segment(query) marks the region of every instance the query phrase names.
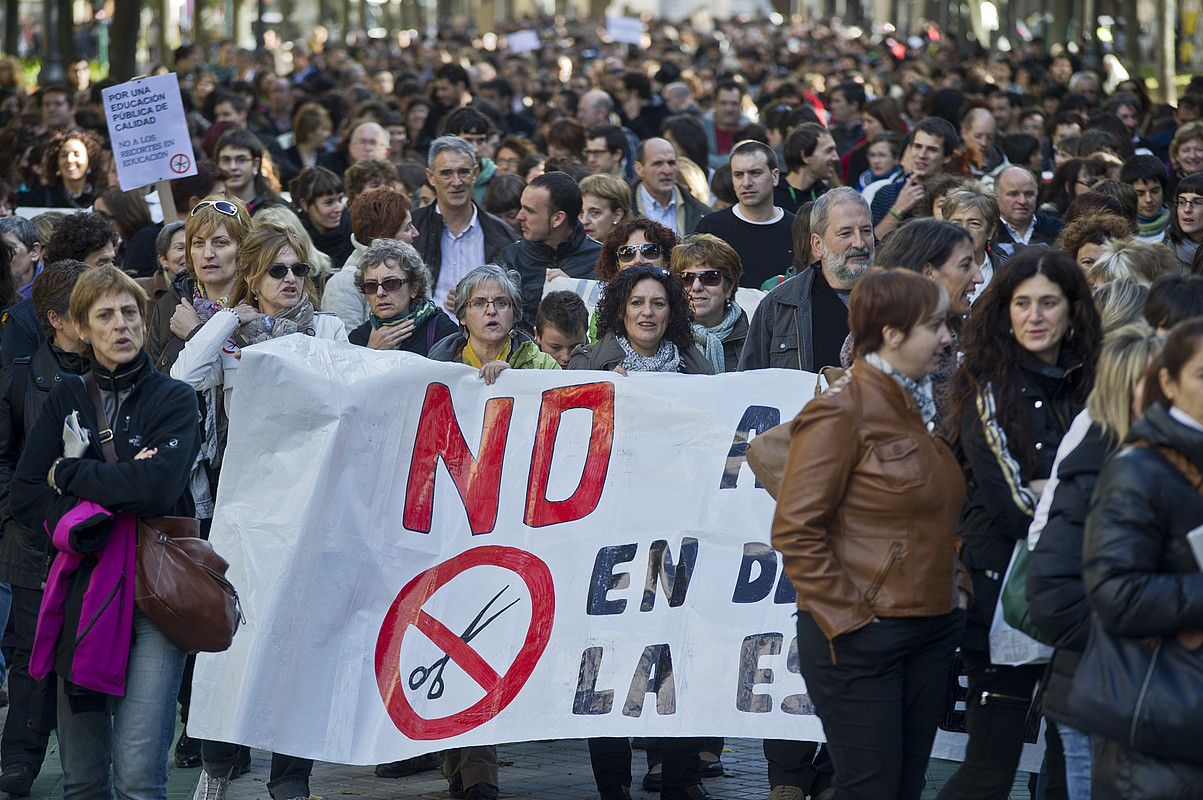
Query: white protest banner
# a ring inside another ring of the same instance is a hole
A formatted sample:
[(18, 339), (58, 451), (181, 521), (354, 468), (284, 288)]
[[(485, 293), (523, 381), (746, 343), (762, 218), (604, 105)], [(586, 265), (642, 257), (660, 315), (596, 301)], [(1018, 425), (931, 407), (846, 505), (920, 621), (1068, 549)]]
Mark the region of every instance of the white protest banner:
[(292, 335), (242, 350), (211, 542), (228, 561), (247, 619), (227, 653), (198, 655), (189, 734), (343, 764), (380, 763), (448, 747), (522, 740), (644, 735), (818, 739), (823, 734), (797, 669), (793, 589), (767, 539), (774, 504), (743, 462), (747, 439), (793, 416), (813, 391), (814, 374), (777, 370), (710, 376), (507, 370), (491, 388), (470, 367)]
[(126, 191), (162, 181), (197, 175), (194, 153), (186, 122), (176, 74), (168, 74), (140, 79), (103, 89), (102, 98), (121, 189)]
[[(561, 276), (552, 279), (545, 284), (544, 291), (544, 296), (553, 291), (570, 291), (581, 297), (591, 315), (600, 299), (604, 284), (598, 281)], [(735, 300), (745, 312), (750, 320), (762, 299), (767, 293), (762, 290), (742, 287), (737, 289)]]
[(510, 52), (514, 54), (518, 54), (538, 50), (542, 46), (537, 32), (529, 29), (525, 29), (509, 34), (506, 39), (507, 47)]
[(641, 46), (643, 42), (644, 30), (644, 24), (642, 19), (638, 17), (610, 16), (607, 20), (607, 32), (610, 38), (615, 42), (631, 44), (637, 46)]

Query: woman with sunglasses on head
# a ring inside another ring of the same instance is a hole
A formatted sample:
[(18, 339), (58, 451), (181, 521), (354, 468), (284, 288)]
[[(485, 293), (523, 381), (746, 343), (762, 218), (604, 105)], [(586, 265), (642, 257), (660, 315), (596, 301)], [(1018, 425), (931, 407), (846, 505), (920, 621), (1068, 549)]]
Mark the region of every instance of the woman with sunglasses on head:
[[(677, 235), (670, 229), (645, 217), (628, 217), (614, 225), (604, 239), (596, 270), (599, 281), (605, 283), (614, 278), (624, 270), (641, 267), (654, 267), (667, 268), (672, 250), (679, 242)], [(596, 325), (597, 321), (597, 309), (590, 318), (589, 341), (597, 341)]]
[(349, 340), (353, 344), (379, 350), (401, 350), (426, 356), (434, 344), (456, 333), (456, 325), (431, 302), (431, 281), (429, 271), (418, 253), (410, 244), (392, 238), (375, 238), (367, 248), (355, 276), (355, 283), (366, 299), (370, 310), (369, 320), (349, 333)]
[[(309, 275), (310, 244), (292, 229), (262, 224), (243, 239), (239, 254), (239, 277), (231, 300), (232, 308), (217, 310), (189, 340), (171, 370), (172, 378), (186, 382), (199, 392), (222, 386), (227, 413), (229, 398), (235, 384), (241, 348), (292, 334), (305, 334), (325, 339), (347, 341), (345, 328), (336, 315), (314, 312), (315, 289)], [(194, 796), (200, 800), (222, 800), (236, 768), (238, 745), (204, 740), (202, 744), (203, 769)], [(273, 800), (308, 798), (312, 761), (273, 753), (268, 789)]]
[(670, 271), (682, 280), (694, 319), (692, 323), (696, 342), (717, 373), (735, 371), (749, 328), (749, 318), (734, 299), (743, 270), (739, 255), (730, 245), (712, 234), (691, 234), (673, 250), (670, 257)]

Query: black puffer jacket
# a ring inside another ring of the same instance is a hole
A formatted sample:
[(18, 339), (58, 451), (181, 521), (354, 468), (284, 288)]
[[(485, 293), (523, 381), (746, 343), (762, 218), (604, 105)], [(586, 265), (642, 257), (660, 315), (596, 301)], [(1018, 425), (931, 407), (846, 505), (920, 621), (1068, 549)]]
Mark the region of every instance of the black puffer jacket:
[[(1138, 639), (1175, 636), (1178, 632), (1203, 630), (1203, 575), (1192, 554), (1185, 534), (1203, 524), (1203, 495), (1156, 449), (1164, 446), (1180, 453), (1197, 468), (1203, 468), (1203, 432), (1176, 421), (1164, 407), (1155, 404), (1133, 427), (1127, 443), (1143, 441), (1149, 446), (1128, 447), (1111, 459), (1101, 470), (1085, 530), (1083, 558), (1085, 584), (1092, 609), (1105, 630), (1114, 636)], [(1194, 760), (1188, 764), (1157, 755), (1137, 755), (1121, 744), (1112, 743), (1117, 751), (1095, 776), (1114, 790), (1122, 782), (1127, 793), (1107, 792), (1102, 796), (1126, 798), (1200, 797), (1203, 765)], [(1183, 706), (1160, 703), (1157, 726), (1142, 731), (1147, 753), (1182, 752), (1182, 740), (1161, 742), (1152, 739), (1160, 730), (1190, 731), (1186, 741), (1203, 741), (1203, 717), (1183, 717)], [(1179, 686), (1146, 685), (1140, 691), (1163, 695), (1201, 692), (1203, 688), (1189, 682)], [(1133, 783), (1132, 759), (1146, 762), (1141, 771), (1161, 774), (1161, 779)], [(1165, 792), (1167, 774), (1190, 782), (1178, 784), (1173, 791)], [(1166, 672), (1153, 672), (1152, 681), (1166, 678)]]
[(1057, 483), (1046, 523), (1036, 548), (1030, 554), (1027, 582), (1027, 595), (1030, 612), (1044, 642), (1057, 648), (1045, 679), (1045, 712), (1054, 721), (1076, 727), (1068, 699), (1074, 677), (1089, 635), (1090, 608), (1082, 575), (1082, 552), (1083, 532), (1092, 494), (1102, 466), (1115, 447), (1115, 441), (1096, 423), (1091, 425), (1081, 443), (1062, 460), (1057, 469)]
[(1030, 487), (1031, 481), (1048, 479), (1060, 440), (1081, 408), (1072, 398), (1071, 379), (1081, 365), (1066, 359), (1056, 365), (1047, 364), (1025, 352), (1014, 380), (1018, 381), (1028, 436), (1036, 456), (1027, 468), (997, 419), (994, 397), (987, 389), (968, 399), (962, 411), (959, 444), (969, 488), (959, 530), (963, 541), (961, 558), (970, 571), (975, 597), (969, 612), (963, 646), (967, 649), (989, 652), (988, 634), (1001, 587), (1016, 541), (1026, 537), (1039, 497)]
[(51, 556), (51, 542), (45, 531), (21, 525), (9, 514), (8, 501), (10, 485), (27, 436), (52, 388), (75, 375), (80, 375), (91, 369), (87, 357), (58, 350), (47, 342), (43, 342), (33, 356), (18, 358), (4, 375), (3, 389), (0, 393), (0, 499), (4, 534), (0, 542), (0, 580), (23, 588), (40, 590), (48, 572)]
[(154, 302), (147, 328), (146, 350), (157, 370), (166, 374), (178, 358), (184, 347), (185, 341), (177, 336), (170, 328), (170, 322), (176, 308), (185, 297), (190, 304), (196, 290), (197, 280), (184, 269), (172, 279), (167, 292)]
[(596, 279), (596, 266), (601, 250), (601, 244), (587, 236), (580, 222), (575, 222), (571, 236), (554, 248), (543, 242), (530, 242), (523, 239), (512, 243), (500, 256), (502, 262), (520, 274), (523, 303), (522, 315), (525, 323), (533, 329), (549, 269), (560, 269), (573, 278)]

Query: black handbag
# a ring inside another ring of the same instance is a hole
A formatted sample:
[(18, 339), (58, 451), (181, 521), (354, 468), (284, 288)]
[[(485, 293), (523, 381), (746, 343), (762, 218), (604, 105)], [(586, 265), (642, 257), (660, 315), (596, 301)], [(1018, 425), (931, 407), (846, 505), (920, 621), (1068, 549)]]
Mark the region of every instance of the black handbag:
[(1188, 648), (1180, 638), (1194, 645), (1189, 636), (1134, 639), (1112, 634), (1095, 615), (1092, 619), (1088, 643), (1075, 674), (1069, 702), (1075, 725), (1089, 733), (1123, 743), (1135, 750), (1170, 759), (1203, 764), (1203, 660), (1203, 650)]

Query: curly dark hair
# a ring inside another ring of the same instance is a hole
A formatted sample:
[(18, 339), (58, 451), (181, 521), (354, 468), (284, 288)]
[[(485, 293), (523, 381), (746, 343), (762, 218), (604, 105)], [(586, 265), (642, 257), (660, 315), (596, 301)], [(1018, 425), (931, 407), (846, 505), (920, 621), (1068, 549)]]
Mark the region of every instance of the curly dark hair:
[(60, 151), (66, 143), (72, 140), (78, 140), (84, 145), (87, 152), (89, 163), (87, 178), (91, 183), (97, 196), (107, 185), (107, 172), (105, 158), (105, 153), (95, 135), (83, 130), (64, 130), (52, 136), (42, 156), (44, 175), (48, 185), (52, 185), (61, 180), (58, 159)]
[(665, 267), (672, 249), (680, 242), (677, 235), (670, 229), (645, 217), (627, 217), (614, 225), (606, 237), (597, 264), (598, 279), (604, 282), (612, 280), (620, 271), (617, 260), (617, 250), (625, 245), (629, 237), (636, 231), (642, 231), (647, 242), (659, 244), (664, 251)]
[(67, 259), (82, 261), (90, 254), (103, 248), (105, 244), (109, 243), (116, 247), (118, 243), (118, 234), (111, 222), (104, 216), (91, 212), (83, 211), (68, 215), (45, 244), (43, 261), (48, 264)]
[(1084, 273), (1070, 256), (1057, 250), (1030, 247), (1011, 258), (975, 303), (961, 338), (964, 359), (954, 378), (951, 393), (953, 437), (960, 431), (962, 416), (981, 390), (990, 386), (995, 402), (995, 415), (1007, 435), (1008, 447), (1027, 473), (1034, 466), (1036, 453), (1020, 400), (1020, 361), (1023, 351), (1012, 332), (1010, 314), (1011, 299), (1020, 284), (1037, 275), (1042, 275), (1058, 285), (1069, 303), (1070, 315), (1067, 331), (1061, 343), (1061, 354), (1082, 363), (1068, 378), (1068, 395), (1075, 406), (1082, 407), (1093, 385), (1097, 357), (1103, 338), (1101, 321)]
[(668, 297), (669, 317), (664, 337), (682, 350), (693, 346), (694, 340), (691, 325), (693, 318), (684, 286), (679, 278), (671, 274), (667, 269), (642, 267), (623, 271), (608, 281), (597, 309), (597, 333), (599, 340), (609, 333), (628, 338), (624, 322), (625, 311), (628, 298), (638, 283), (646, 279), (656, 280), (664, 286)]

